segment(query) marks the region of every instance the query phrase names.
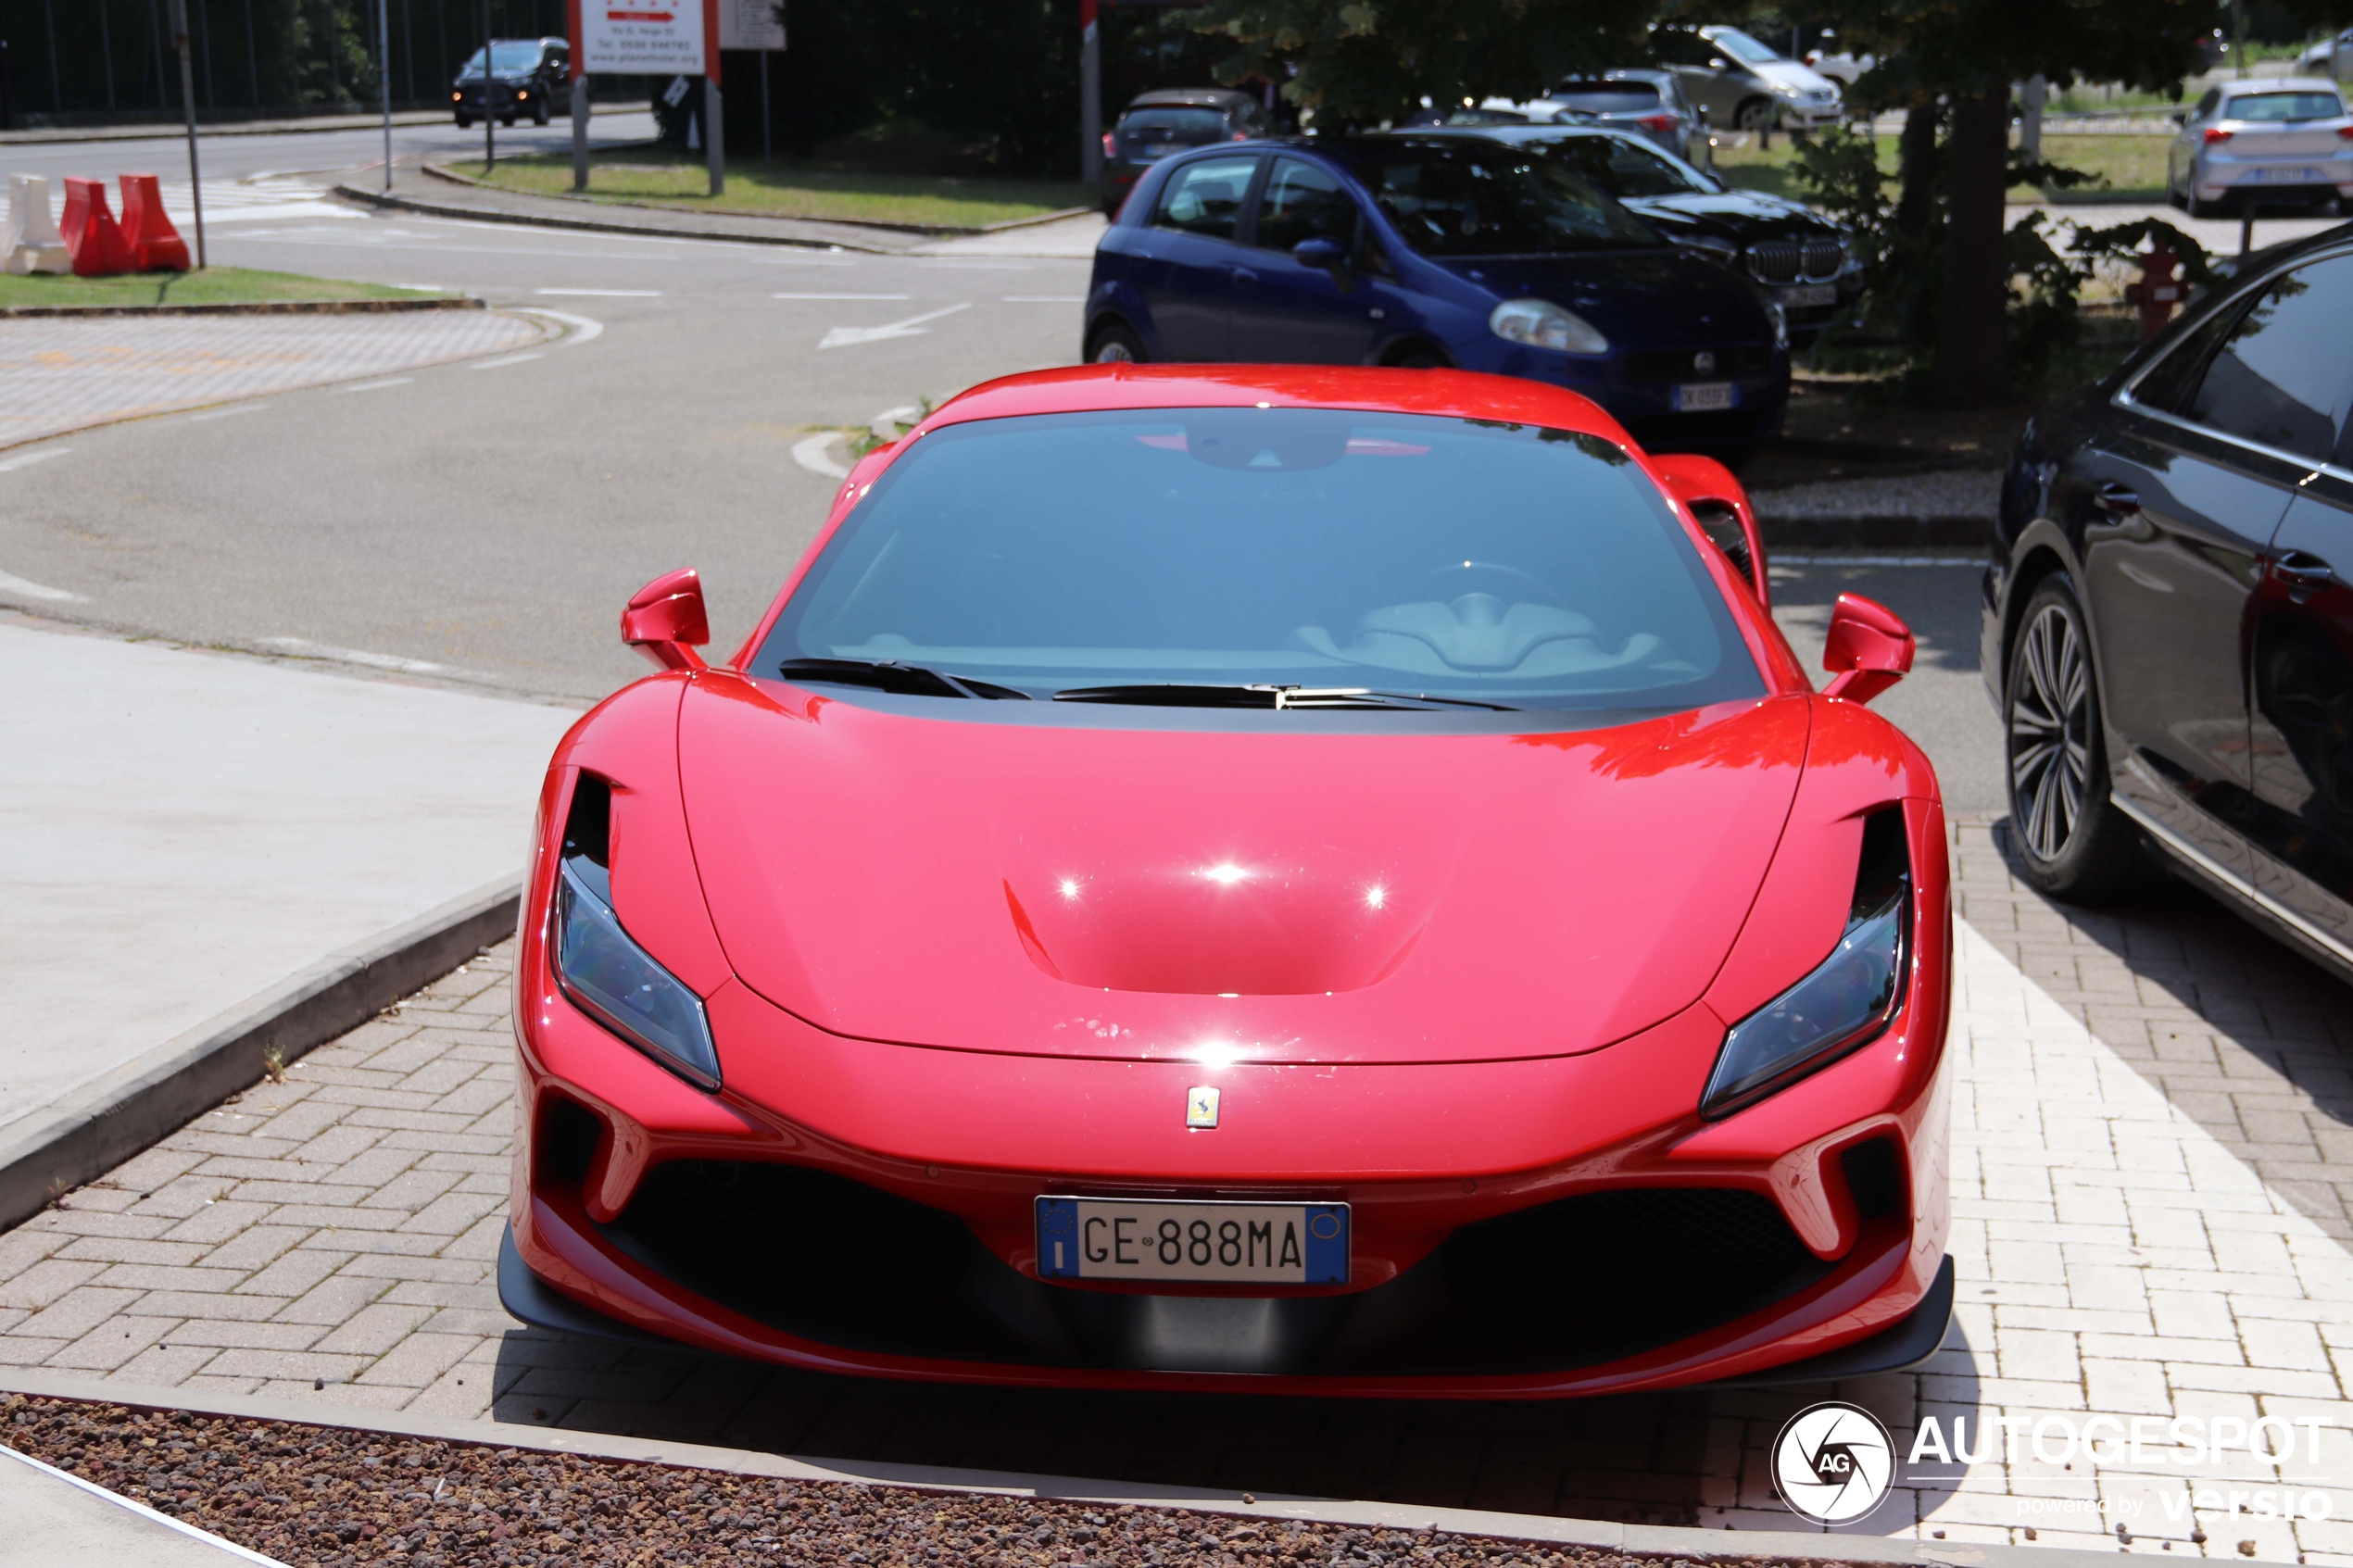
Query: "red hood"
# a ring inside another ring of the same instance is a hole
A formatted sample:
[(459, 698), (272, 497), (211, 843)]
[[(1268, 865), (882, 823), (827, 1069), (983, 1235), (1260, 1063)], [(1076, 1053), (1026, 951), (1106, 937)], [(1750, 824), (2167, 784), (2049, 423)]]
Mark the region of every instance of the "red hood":
[(1392, 1063), (1550, 1056), (1596, 1049), (1697, 1000), (1741, 926), (1782, 829), (1805, 751), (1808, 706), (1802, 696), (1743, 703), (1606, 730), (1540, 736), (1212, 734), (914, 718), (720, 674), (698, 679), (681, 709), (679, 761), (698, 871), (731, 967), (757, 993), (832, 1033), (901, 1043), (1037, 1055)]

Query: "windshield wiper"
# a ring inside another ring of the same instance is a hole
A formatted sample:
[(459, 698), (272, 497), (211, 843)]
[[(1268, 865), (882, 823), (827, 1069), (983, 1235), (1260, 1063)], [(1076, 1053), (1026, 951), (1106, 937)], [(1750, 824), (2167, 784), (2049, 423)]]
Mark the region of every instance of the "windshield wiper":
[(1479, 700), (1359, 688), (1313, 688), (1293, 684), (1253, 684), (1228, 685), (1163, 683), (1071, 688), (1054, 693), (1052, 700), (1147, 706), (1271, 709), (1405, 709), (1450, 707), (1514, 711), (1512, 705)]
[(1029, 700), (1029, 694), (1010, 687), (892, 660), (821, 658), (798, 658), (782, 660), (775, 669), (779, 676), (869, 686), (892, 693), (996, 700), (1012, 699)]

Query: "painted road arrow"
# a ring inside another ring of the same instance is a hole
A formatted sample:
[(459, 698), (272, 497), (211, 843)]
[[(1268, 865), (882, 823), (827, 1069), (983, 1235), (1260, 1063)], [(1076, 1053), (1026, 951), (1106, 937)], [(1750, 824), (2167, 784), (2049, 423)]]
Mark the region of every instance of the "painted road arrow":
[(970, 307), (969, 302), (957, 304), (900, 321), (875, 327), (835, 327), (827, 332), (819, 345), (821, 350), (887, 339), (923, 334), (927, 329), (925, 324)]

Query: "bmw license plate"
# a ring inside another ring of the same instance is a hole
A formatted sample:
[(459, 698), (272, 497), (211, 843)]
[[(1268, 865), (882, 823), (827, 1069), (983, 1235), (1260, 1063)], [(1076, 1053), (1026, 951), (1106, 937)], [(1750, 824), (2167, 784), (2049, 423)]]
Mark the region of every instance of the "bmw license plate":
[(1307, 1285), (1345, 1285), (1350, 1276), (1350, 1206), (1341, 1203), (1198, 1202), (1041, 1196), (1035, 1203), (1041, 1278)]
[(1836, 304), (1838, 292), (1835, 284), (1824, 283), (1788, 287), (1780, 289), (1778, 294), (1779, 303), (1785, 307), (1807, 307)]
[(1738, 404), (1738, 389), (1736, 383), (1681, 383), (1675, 388), (1675, 407), (1678, 412), (1691, 412), (1722, 410), (1735, 408)]

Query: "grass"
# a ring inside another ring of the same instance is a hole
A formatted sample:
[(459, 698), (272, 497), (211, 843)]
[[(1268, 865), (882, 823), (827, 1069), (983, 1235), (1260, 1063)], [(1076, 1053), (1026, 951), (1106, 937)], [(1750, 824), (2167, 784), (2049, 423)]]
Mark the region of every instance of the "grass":
[(41, 275), (24, 276), (0, 274), (0, 307), (69, 306), (147, 307), (168, 305), (350, 301), (420, 297), (420, 292), (374, 284), (237, 268), (213, 267), (199, 271), (135, 273), (99, 278)]
[[(2162, 202), (2165, 191), (2167, 149), (2171, 137), (2160, 134), (2069, 134), (2046, 132), (2042, 144), (2045, 160), (2101, 176), (2104, 182), (2049, 194), (2049, 199), (2061, 204), (2094, 204), (2120, 201)], [(1795, 178), (1794, 149), (1786, 135), (1777, 135), (1770, 149), (1760, 149), (1747, 137), (1724, 137), (1716, 150), (1717, 169), (1730, 185), (1804, 200), (1809, 194)], [(1881, 169), (1893, 178), (1896, 170), (1896, 138), (1881, 136), (1877, 147)], [(2039, 194), (2032, 187), (2017, 187), (2012, 194), (2020, 200)]]
[[(730, 157), (725, 193), (716, 199), (707, 194), (707, 171), (701, 157), (663, 147), (608, 151), (591, 169), (588, 198), (711, 212), (970, 230), (1096, 204), (1093, 189), (1079, 183), (985, 176), (963, 177), (827, 168), (807, 164)], [(497, 163), (489, 182), (497, 187), (545, 195), (573, 195), (569, 155), (526, 155)], [(452, 169), (479, 179), (479, 166), (452, 159)]]

